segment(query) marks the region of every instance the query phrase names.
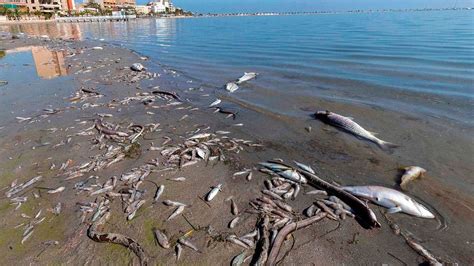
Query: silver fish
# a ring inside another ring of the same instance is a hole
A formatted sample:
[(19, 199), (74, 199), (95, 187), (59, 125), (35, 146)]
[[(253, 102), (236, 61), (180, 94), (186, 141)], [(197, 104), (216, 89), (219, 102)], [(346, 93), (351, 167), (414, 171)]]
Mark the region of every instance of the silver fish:
[(353, 186), (351, 187), (342, 187), (343, 189), (356, 196), (364, 198), (370, 200), (374, 203), (389, 209), (388, 210), (389, 213), (403, 212), (411, 215), (423, 218), (433, 218), (435, 217), (427, 208), (413, 200), (413, 199), (403, 193), (396, 190), (379, 186)]
[(199, 252), (199, 249), (193, 244), (189, 241), (182, 237), (178, 239), (178, 243), (180, 243), (182, 245), (190, 248), (197, 252)]
[(167, 220), (169, 221), (170, 220), (181, 214), (184, 210), (185, 206), (179, 206), (168, 218)]
[(165, 233), (161, 231), (158, 229), (154, 229), (154, 234), (157, 241), (159, 245), (163, 248), (168, 249), (170, 248), (170, 244), (168, 238)]
[(420, 167), (416, 166), (412, 166), (404, 168), (405, 172), (401, 178), (400, 188), (405, 189), (407, 183), (419, 177), (422, 177), (426, 172), (426, 170)]
[(62, 187), (58, 187), (57, 189), (52, 190), (48, 190), (47, 193), (49, 194), (53, 194), (61, 192), (65, 190), (65, 187), (64, 186), (60, 186)]
[(236, 81), (237, 84), (241, 84), (242, 83), (250, 80), (256, 78), (256, 77), (258, 74), (259, 73), (251, 72), (245, 72), (243, 73), (245, 74)]
[(175, 247), (176, 257), (177, 262), (180, 258), (182, 253), (182, 247), (178, 242)]
[(317, 111), (314, 116), (318, 119), (326, 123), (331, 125), (342, 129), (356, 136), (370, 141), (376, 144), (381, 148), (385, 150), (388, 149), (398, 147), (398, 145), (388, 142), (382, 140), (374, 136), (375, 133), (368, 131), (355, 122), (351, 118), (327, 111)]
[(221, 191), (222, 184), (219, 184), (213, 188), (207, 195), (206, 197), (206, 201), (210, 201), (216, 196), (219, 191)]
[(209, 107), (213, 107), (221, 103), (221, 100), (219, 99), (217, 99), (209, 105)]
[(301, 169), (305, 171), (310, 172), (310, 173), (315, 174), (315, 171), (309, 166), (299, 162), (295, 161), (293, 162)]
[(157, 202), (159, 198), (162, 194), (164, 191), (164, 187), (165, 189), (164, 185), (160, 185), (157, 190), (155, 194), (154, 201), (155, 202)]
[(236, 217), (230, 221), (229, 224), (229, 228), (231, 229), (235, 228), (235, 227), (239, 221), (240, 219), (240, 217)]
[(168, 200), (164, 200), (163, 203), (164, 204), (168, 206), (174, 206), (172, 207), (182, 206), (186, 206), (186, 204), (179, 202)]
[(237, 255), (232, 259), (231, 264), (233, 266), (238, 266), (242, 265), (247, 254), (246, 251), (243, 251), (243, 252)]
[(230, 82), (226, 84), (225, 89), (231, 93), (235, 92), (238, 88), (239, 89), (238, 85), (232, 82)]

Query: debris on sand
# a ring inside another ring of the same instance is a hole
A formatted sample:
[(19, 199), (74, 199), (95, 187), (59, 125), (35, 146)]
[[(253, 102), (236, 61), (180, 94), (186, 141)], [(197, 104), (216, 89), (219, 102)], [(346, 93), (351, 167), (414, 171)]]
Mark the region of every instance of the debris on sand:
[(133, 63), (135, 64), (132, 64), (130, 68), (131, 68), (131, 70), (138, 72), (140, 72), (144, 70), (145, 68), (142, 64), (138, 63)]

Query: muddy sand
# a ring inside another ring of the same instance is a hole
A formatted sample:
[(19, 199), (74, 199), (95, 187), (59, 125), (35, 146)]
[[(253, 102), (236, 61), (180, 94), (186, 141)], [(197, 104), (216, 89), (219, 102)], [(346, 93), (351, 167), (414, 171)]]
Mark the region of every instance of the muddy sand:
[[(261, 223), (266, 211), (252, 207), (261, 198), (265, 180), (272, 177), (258, 170), (258, 162), (279, 158), (293, 165), (293, 159), (310, 165), (322, 179), (335, 184), (350, 185), (381, 185), (397, 189), (401, 172), (397, 168), (410, 162), (308, 117), (299, 120), (283, 121), (280, 117), (234, 102), (222, 88), (211, 91), (201, 88), (175, 71), (167, 69), (131, 51), (96, 41), (74, 41), (23, 36), (15, 40), (5, 33), (0, 41), (0, 79), (9, 82), (0, 86), (0, 246), (3, 264), (138, 264), (142, 262), (134, 251), (139, 243), (148, 264), (229, 265), (233, 258), (245, 251), (243, 264), (248, 264), (261, 254), (262, 237), (247, 238), (248, 244), (236, 244), (232, 240), (255, 230)], [(428, 175), (409, 184), (406, 193), (426, 205), (436, 215), (436, 219), (423, 219), (399, 213), (387, 215), (392, 224), (385, 218), (386, 209), (369, 203), (381, 224), (380, 228), (367, 229), (351, 217), (324, 218), (311, 226), (299, 229), (287, 237), (276, 260), (283, 265), (397, 264), (421, 264), (428, 261), (408, 245), (404, 238), (393, 230), (396, 223), (409, 238), (423, 246), (442, 263), (474, 264), (473, 196)], [(309, 185), (290, 184), (285, 190), (300, 188), (298, 195), (282, 200), (292, 207), (293, 211), (270, 215), (273, 224), (284, 215), (295, 221), (307, 219), (303, 212), (316, 201), (325, 197), (304, 194), (315, 189)], [(105, 233), (117, 233), (134, 240), (131, 248), (92, 238)], [(179, 261), (176, 255), (176, 242), (181, 238), (193, 243), (199, 251), (183, 246)], [(169, 238), (170, 248), (162, 248), (155, 239), (154, 230), (160, 230)], [(169, 220), (169, 216), (179, 207), (162, 204), (166, 199), (186, 204), (182, 213)], [(360, 108), (344, 106), (340, 103), (325, 103), (330, 107), (356, 114), (364, 111)], [(221, 183), (223, 187), (211, 201), (205, 201), (209, 190)], [(220, 97), (222, 114), (207, 106)], [(129, 68), (134, 63), (143, 64), (147, 69), (138, 73)], [(41, 175), (38, 181), (21, 190), (21, 184)], [(161, 184), (165, 188), (158, 200), (154, 200), (157, 189)], [(240, 210), (236, 216), (231, 211), (231, 198)], [(228, 224), (236, 217), (240, 218), (232, 230)], [(248, 171), (241, 175), (233, 175), (240, 171)]]

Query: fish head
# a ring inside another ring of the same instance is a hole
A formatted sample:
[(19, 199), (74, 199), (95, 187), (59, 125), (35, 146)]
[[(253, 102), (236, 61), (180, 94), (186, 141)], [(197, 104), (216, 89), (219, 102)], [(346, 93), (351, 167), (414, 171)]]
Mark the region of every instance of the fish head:
[(435, 217), (428, 208), (421, 204), (417, 202), (411, 198), (407, 196), (404, 202), (401, 206), (402, 207), (402, 211), (408, 214), (416, 216), (422, 218), (430, 218), (428, 219), (435, 218)]
[(327, 121), (328, 119), (328, 117), (331, 112), (327, 110), (323, 111), (316, 111), (318, 112), (314, 113), (314, 117), (317, 119), (321, 120), (322, 121)]

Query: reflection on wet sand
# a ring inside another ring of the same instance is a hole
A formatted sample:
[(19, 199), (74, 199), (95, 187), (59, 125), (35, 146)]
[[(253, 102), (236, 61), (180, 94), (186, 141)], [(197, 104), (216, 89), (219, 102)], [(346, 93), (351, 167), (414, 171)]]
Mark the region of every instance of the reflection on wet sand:
[(64, 51), (51, 51), (44, 47), (32, 47), (32, 53), (34, 60), (37, 72), (37, 74), (40, 78), (49, 79), (56, 77), (61, 76), (67, 75), (67, 69), (65, 68), (64, 57)]
[(50, 79), (61, 76), (64, 76), (68, 74), (64, 61), (65, 53), (64, 51), (53, 51), (41, 46), (28, 46), (26, 47), (21, 47), (13, 49), (7, 50), (5, 53), (7, 54), (31, 51), (33, 58), (38, 77), (45, 79)]

